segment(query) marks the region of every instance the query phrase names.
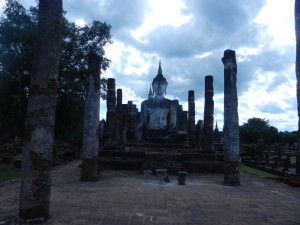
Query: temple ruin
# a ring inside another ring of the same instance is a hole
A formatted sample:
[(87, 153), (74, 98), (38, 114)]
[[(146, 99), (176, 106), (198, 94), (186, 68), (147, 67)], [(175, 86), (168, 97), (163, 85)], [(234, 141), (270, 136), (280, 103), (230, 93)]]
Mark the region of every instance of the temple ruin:
[(223, 172), (224, 166), (224, 156), (222, 140), (218, 127), (214, 128), (213, 76), (209, 75), (205, 77), (205, 104), (203, 108), (204, 119), (195, 122), (195, 118), (196, 111), (195, 104), (195, 94), (194, 90), (187, 90), (188, 110), (185, 111), (179, 101), (166, 98), (168, 82), (162, 71), (161, 63), (159, 61), (158, 71), (151, 84), (148, 96), (141, 104), (141, 111), (139, 111), (137, 105), (130, 101), (124, 104), (122, 100), (122, 89), (116, 90), (116, 81), (112, 78), (108, 79), (107, 110), (107, 117), (104, 125), (102, 120), (100, 128), (102, 144), (99, 154), (100, 165), (102, 168), (117, 169), (132, 169), (152, 171), (154, 173), (158, 170), (165, 170), (169, 173), (173, 173), (178, 174), (179, 171), (194, 172)]

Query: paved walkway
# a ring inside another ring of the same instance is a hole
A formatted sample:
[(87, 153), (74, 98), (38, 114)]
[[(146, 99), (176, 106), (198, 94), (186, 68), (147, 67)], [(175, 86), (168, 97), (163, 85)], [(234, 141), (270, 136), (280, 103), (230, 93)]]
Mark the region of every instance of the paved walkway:
[[(170, 176), (171, 183), (160, 184), (157, 178), (153, 176), (148, 182), (144, 182), (143, 176), (135, 171), (104, 171), (100, 180), (96, 182), (79, 182), (80, 171), (78, 167), (79, 161), (73, 163), (54, 169), (50, 211), (53, 218), (47, 224), (67, 225), (65, 224), (80, 225), (102, 224), (107, 225), (149, 225), (155, 224), (166, 225), (193, 225), (197, 224), (220, 225), (293, 225), (300, 224), (300, 189), (245, 173), (241, 173), (241, 186), (233, 187), (223, 185), (223, 174), (189, 174), (185, 186), (177, 185), (177, 177)], [(19, 180), (0, 185), (0, 224), (4, 224), (5, 218), (16, 216), (18, 212)]]

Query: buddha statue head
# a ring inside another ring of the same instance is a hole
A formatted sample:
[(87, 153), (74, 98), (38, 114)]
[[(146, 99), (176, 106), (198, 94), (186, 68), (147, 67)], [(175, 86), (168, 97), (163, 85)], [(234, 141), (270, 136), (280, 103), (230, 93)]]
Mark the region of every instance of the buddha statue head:
[(154, 98), (158, 99), (163, 98), (166, 93), (166, 91), (168, 83), (166, 79), (162, 74), (161, 65), (161, 63), (159, 63), (159, 67), (157, 76), (153, 79), (152, 86), (153, 91), (155, 95)]

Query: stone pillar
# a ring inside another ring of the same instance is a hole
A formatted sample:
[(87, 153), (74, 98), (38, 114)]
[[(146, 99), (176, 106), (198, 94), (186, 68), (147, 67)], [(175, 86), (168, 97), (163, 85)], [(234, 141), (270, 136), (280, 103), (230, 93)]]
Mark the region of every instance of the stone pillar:
[(122, 106), (122, 89), (117, 89), (117, 109), (120, 109)]
[(231, 50), (226, 50), (222, 59), (224, 66), (224, 128), (223, 132), (224, 138), (223, 145), (224, 143), (224, 183), (231, 185), (240, 185), (239, 159), (240, 159), (239, 152), (239, 129), (238, 108), (237, 87), (236, 89), (237, 75), (237, 66), (236, 62), (235, 51)]
[(88, 85), (85, 104), (84, 128), (83, 132), (82, 153), (82, 162), (81, 181), (92, 181), (97, 180), (98, 176), (97, 169), (97, 164), (99, 145), (99, 138), (98, 134), (99, 124), (100, 97), (100, 58), (95, 54), (90, 54), (88, 60)]
[(195, 146), (195, 103), (194, 92), (195, 91), (192, 90), (188, 91), (188, 127), (189, 141), (189, 145), (194, 148)]
[(123, 133), (124, 129), (124, 117), (122, 107), (122, 89), (117, 89), (117, 98), (116, 111), (115, 124), (116, 144), (119, 146), (123, 146), (124, 142), (124, 137)]
[(204, 115), (203, 136), (203, 152), (211, 154), (212, 153), (214, 153), (214, 139), (213, 135), (214, 115), (214, 104), (213, 97), (214, 93), (213, 86), (213, 76), (209, 75), (205, 77), (205, 94)]
[(181, 111), (180, 116), (180, 122), (179, 127), (180, 131), (185, 131), (185, 132), (187, 131), (187, 127), (188, 119), (187, 120), (188, 116), (188, 112), (186, 111)]
[(136, 135), (136, 114), (137, 112), (136, 105), (134, 105), (132, 101), (128, 101), (128, 123), (127, 138), (133, 140), (131, 139), (135, 139)]
[(107, 111), (106, 118), (105, 137), (105, 141), (104, 146), (109, 147), (114, 147), (116, 146), (115, 135), (115, 127), (116, 107), (116, 96), (115, 83), (115, 79), (113, 78), (109, 78), (107, 84)]
[[(25, 125), (24, 130), (22, 153), (22, 169), (19, 208), (19, 217), (21, 221), (16, 224), (34, 224), (39, 223), (47, 224), (47, 220), (49, 215), (51, 188), (51, 174), (52, 158), (54, 142), (54, 132), (55, 116), (56, 100), (58, 84), (58, 71), (61, 48), (62, 14), (62, 0), (50, 1), (40, 0), (39, 5), (37, 35), (35, 46), (32, 75), (30, 79), (30, 84)], [(1, 191), (2, 195), (7, 194)]]
[(203, 126), (203, 120), (198, 120), (196, 125), (195, 128), (195, 147), (196, 149), (201, 151), (202, 149), (202, 142)]

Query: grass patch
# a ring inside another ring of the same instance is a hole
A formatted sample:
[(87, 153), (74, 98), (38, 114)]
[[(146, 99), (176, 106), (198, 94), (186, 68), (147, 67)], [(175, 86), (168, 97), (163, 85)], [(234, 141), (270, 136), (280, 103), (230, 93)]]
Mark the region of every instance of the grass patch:
[(271, 178), (278, 177), (277, 175), (267, 172), (261, 170), (245, 165), (242, 164), (241, 166), (241, 170), (247, 172), (252, 173), (259, 176), (267, 178)]
[(21, 173), (20, 174), (20, 170), (13, 167), (13, 165), (9, 164), (0, 164), (0, 184), (13, 179), (19, 178)]

